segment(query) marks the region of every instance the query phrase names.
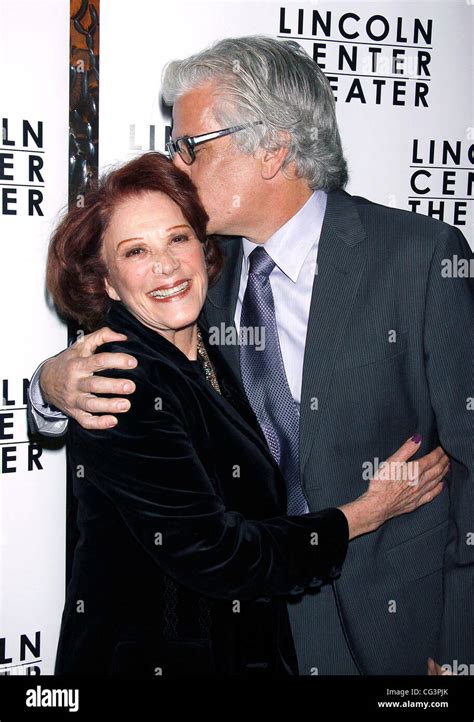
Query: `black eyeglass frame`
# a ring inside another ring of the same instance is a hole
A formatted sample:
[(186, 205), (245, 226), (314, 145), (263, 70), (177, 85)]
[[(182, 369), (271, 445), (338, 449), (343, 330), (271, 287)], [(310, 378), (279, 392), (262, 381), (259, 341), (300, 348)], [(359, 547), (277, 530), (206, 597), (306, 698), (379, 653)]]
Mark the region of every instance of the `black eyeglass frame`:
[[(166, 144), (166, 150), (171, 160), (178, 154), (185, 164), (190, 165), (195, 161), (196, 157), (194, 149), (200, 145), (218, 138), (226, 136), (255, 125), (262, 124), (262, 121), (255, 121), (251, 123), (231, 127), (190, 137), (191, 136), (184, 135), (174, 140), (170, 139)], [(179, 147), (181, 143), (185, 144), (190, 157), (190, 160), (184, 156)]]

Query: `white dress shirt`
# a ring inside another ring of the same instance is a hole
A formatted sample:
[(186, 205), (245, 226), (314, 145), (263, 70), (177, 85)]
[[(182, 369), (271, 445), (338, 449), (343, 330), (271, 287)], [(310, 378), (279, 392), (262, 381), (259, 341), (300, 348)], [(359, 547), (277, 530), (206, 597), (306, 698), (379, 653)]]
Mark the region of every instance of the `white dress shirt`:
[[(299, 408), (300, 403), (305, 345), (313, 284), (317, 267), (317, 255), (320, 235), (326, 206), (327, 194), (323, 191), (315, 191), (302, 208), (264, 243), (265, 250), (276, 264), (270, 275), (270, 282), (274, 300), (276, 320), (282, 356), (290, 391)], [(249, 255), (259, 245), (243, 238), (243, 258), (238, 299), (234, 319), (237, 330), (239, 331), (242, 305), (247, 284), (249, 267)]]

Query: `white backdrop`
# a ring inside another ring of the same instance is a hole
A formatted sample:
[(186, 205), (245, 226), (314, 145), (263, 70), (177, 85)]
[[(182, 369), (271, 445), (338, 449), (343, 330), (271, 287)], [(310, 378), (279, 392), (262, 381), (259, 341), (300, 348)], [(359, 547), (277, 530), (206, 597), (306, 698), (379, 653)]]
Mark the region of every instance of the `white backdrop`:
[[(354, 1), (298, 2), (292, 0), (193, 2), (156, 3), (145, 0), (101, 0), (101, 20), (100, 163), (103, 168), (116, 161), (150, 149), (163, 150), (165, 120), (162, 115), (158, 97), (161, 72), (166, 61), (184, 57), (225, 36), (261, 34), (296, 39), (319, 62), (335, 90), (338, 119), (350, 173), (348, 191), (387, 205), (419, 211), (458, 226), (472, 243), (472, 206), (474, 171), (473, 55), (474, 5), (463, 0), (405, 2), (386, 0), (375, 2)], [(447, 142), (460, 157), (442, 156)], [(321, 19), (313, 26), (313, 10)], [(415, 191), (410, 184), (415, 174)], [(350, 66), (344, 52), (352, 61)]]
[(67, 341), (67, 331), (47, 305), (44, 290), (46, 248), (53, 221), (58, 211), (67, 202), (68, 135), (69, 2), (65, 0), (42, 0), (38, 3), (19, 0), (0, 0), (0, 114), (3, 130), (0, 153), (1, 333), (0, 378), (2, 382), (0, 417), (0, 674), (52, 674), (60, 617), (64, 601), (65, 550), (65, 451), (50, 451), (29, 443), (27, 435), (25, 385), (39, 361), (64, 347)]

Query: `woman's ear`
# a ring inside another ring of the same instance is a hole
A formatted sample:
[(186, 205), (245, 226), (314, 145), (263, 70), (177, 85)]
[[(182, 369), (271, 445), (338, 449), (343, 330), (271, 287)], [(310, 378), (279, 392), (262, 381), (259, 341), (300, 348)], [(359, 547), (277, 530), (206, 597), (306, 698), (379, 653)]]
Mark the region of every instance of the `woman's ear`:
[(120, 301), (121, 299), (120, 297), (114, 288), (109, 282), (107, 278), (104, 279), (105, 284), (105, 288), (108, 296), (113, 300)]

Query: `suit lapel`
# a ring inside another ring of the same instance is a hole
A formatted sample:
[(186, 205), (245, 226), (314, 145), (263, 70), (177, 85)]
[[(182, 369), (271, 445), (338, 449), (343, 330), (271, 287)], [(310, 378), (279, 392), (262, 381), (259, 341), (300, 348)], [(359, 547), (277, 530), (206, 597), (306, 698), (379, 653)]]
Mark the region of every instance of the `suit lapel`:
[(240, 370), (239, 348), (238, 343), (232, 343), (232, 333), (236, 337), (236, 331), (234, 317), (238, 295), (243, 254), (241, 237), (222, 237), (220, 243), (224, 256), (224, 267), (218, 280), (208, 291), (203, 317), (199, 321), (209, 329), (213, 327), (224, 330), (224, 334), (228, 334), (228, 344), (222, 337), (222, 333), (218, 333), (221, 340), (219, 349), (239, 381), (241, 381)]
[[(325, 401), (339, 347), (366, 263), (365, 232), (355, 205), (350, 195), (340, 189), (329, 193), (318, 249), (318, 271), (314, 279), (305, 348), (300, 414), (300, 467), (302, 473), (320, 429), (320, 419), (324, 409)], [(221, 237), (220, 242), (224, 255), (224, 267), (218, 280), (209, 290), (200, 323), (206, 329), (213, 327), (235, 330), (234, 317), (238, 294), (243, 254), (241, 239), (236, 237)], [(239, 352), (239, 344), (223, 343), (218, 348), (241, 384)], [(317, 411), (312, 408), (312, 399), (317, 399)]]
[(318, 249), (317, 272), (314, 280), (306, 340), (303, 372), (300, 417), (300, 466), (301, 474), (320, 431), (320, 420), (325, 408), (325, 402), (340, 344), (362, 276), (366, 262), (366, 244), (362, 243), (366, 236), (354, 202), (346, 192), (339, 190), (329, 193)]

